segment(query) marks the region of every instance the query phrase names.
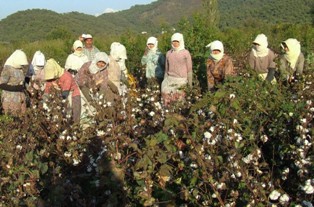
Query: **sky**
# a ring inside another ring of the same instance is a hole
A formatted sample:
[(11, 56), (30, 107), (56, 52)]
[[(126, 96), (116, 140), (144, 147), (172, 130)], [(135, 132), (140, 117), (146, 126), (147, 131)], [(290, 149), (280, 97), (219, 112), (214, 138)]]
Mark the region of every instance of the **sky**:
[(137, 5), (151, 4), (149, 3), (153, 2), (157, 0), (74, 0), (76, 1), (70, 0), (0, 0), (1, 5), (0, 8), (0, 20), (6, 18), (7, 16), (20, 11), (31, 9), (46, 9), (54, 11), (58, 13), (65, 13), (75, 11), (82, 13), (93, 15), (97, 16), (103, 13), (124, 10), (128, 9), (132, 6)]

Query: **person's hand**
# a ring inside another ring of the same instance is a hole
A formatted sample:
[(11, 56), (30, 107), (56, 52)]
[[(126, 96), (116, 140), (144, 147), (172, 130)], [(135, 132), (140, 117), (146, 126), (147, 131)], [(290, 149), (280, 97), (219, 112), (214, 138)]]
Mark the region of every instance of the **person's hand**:
[(144, 56), (146, 56), (148, 54), (149, 50), (149, 49), (150, 48), (146, 47), (144, 52)]

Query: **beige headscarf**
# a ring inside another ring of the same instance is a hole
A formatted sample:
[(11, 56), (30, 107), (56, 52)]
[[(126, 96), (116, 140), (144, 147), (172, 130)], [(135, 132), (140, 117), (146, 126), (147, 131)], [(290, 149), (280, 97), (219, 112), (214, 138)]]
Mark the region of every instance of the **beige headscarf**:
[(290, 38), (286, 40), (281, 44), (281, 47), (285, 47), (283, 45), (284, 42), (286, 44), (289, 50), (284, 54), (284, 56), (289, 63), (290, 63), (290, 67), (293, 69), (295, 69), (296, 63), (301, 52), (301, 47), (300, 42), (296, 39)]
[[(214, 41), (210, 43), (205, 47), (210, 48), (210, 57), (214, 62), (218, 62), (223, 58), (224, 52), (224, 47), (222, 42), (217, 40)], [(212, 51), (214, 50), (218, 50), (221, 52), (218, 54), (213, 54)]]
[(80, 40), (76, 40), (73, 44), (74, 55), (75, 54), (79, 56), (80, 56), (84, 53), (83, 52), (76, 49), (81, 48), (83, 48), (83, 44)]
[(253, 53), (255, 57), (263, 57), (267, 56), (269, 52), (267, 36), (263, 34), (259, 34), (259, 36), (258, 34), (253, 42), (254, 43), (256, 43), (260, 45), (258, 46), (254, 46), (252, 49)]
[[(179, 33), (176, 33), (172, 35), (171, 40), (171, 45), (173, 50), (176, 51), (180, 51), (185, 49), (185, 46), (183, 34)], [(175, 48), (172, 43), (174, 41), (178, 41), (180, 43), (179, 47)]]
[(48, 60), (47, 61), (47, 62), (43, 70), (44, 70), (44, 79), (46, 80), (50, 80), (59, 78), (63, 75), (64, 71), (64, 69), (52, 58)]
[(13, 67), (18, 69), (22, 69), (22, 67), (28, 65), (27, 57), (25, 53), (22, 50), (18, 49), (17, 51), (16, 49), (6, 61), (4, 65), (9, 65)]

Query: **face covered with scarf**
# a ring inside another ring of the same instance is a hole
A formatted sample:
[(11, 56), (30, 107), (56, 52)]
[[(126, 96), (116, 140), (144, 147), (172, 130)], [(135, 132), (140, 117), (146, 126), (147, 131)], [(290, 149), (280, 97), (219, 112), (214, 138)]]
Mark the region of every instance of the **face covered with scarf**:
[(89, 68), (89, 70), (91, 74), (95, 74), (107, 68), (110, 62), (110, 60), (108, 56), (105, 52), (99, 52), (97, 53), (96, 54), (94, 59), (93, 59)]
[(82, 51), (83, 49), (83, 44), (80, 40), (76, 40), (73, 44), (74, 55), (75, 54), (79, 56), (80, 56), (84, 53)]
[(210, 49), (210, 57), (208, 57), (214, 61), (214, 62), (218, 62), (222, 59), (224, 54), (224, 50), (223, 43), (220, 41), (216, 40), (212, 42), (207, 45), (206, 47)]
[(267, 56), (269, 51), (268, 46), (268, 42), (267, 37), (263, 34), (258, 34), (253, 42), (253, 46), (252, 50), (255, 57), (263, 57)]
[(301, 47), (300, 42), (296, 39), (290, 38), (281, 43), (281, 47), (283, 48), (285, 52), (284, 56), (286, 60), (290, 63), (291, 68), (295, 68), (296, 63), (301, 52)]

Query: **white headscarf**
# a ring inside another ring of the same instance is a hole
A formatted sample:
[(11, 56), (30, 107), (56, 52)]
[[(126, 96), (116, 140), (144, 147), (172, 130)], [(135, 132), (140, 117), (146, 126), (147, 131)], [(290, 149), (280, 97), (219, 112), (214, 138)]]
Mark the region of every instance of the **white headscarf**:
[(16, 49), (6, 61), (4, 65), (9, 65), (15, 68), (16, 68), (22, 69), (22, 67), (28, 65), (27, 57), (25, 53), (22, 50), (18, 49), (17, 51)]
[(116, 60), (122, 59), (126, 60), (127, 58), (127, 54), (126, 49), (124, 45), (118, 42), (113, 42), (110, 47), (110, 55)]
[[(217, 40), (216, 40), (212, 42), (207, 45), (206, 47), (210, 49), (210, 58), (216, 62), (220, 61), (223, 57), (224, 53), (224, 49), (223, 44), (221, 41)], [(213, 54), (212, 51), (214, 50), (218, 50), (221, 52), (218, 54)]]
[[(282, 42), (286, 44), (289, 50), (287, 51), (286, 52), (284, 56), (288, 62), (289, 62), (292, 69), (294, 69), (299, 56), (301, 52), (301, 47), (300, 42), (296, 39), (290, 38)], [(281, 46), (282, 47), (284, 47), (282, 43)]]
[[(171, 40), (171, 45), (173, 50), (176, 51), (184, 50), (185, 48), (185, 46), (183, 34), (180, 33), (176, 33), (172, 35)], [(178, 41), (180, 43), (179, 47), (175, 48), (172, 43), (174, 41)]]
[(82, 49), (81, 51), (77, 50), (79, 48), (83, 48), (83, 44), (80, 40), (76, 40), (73, 44), (74, 55), (75, 54), (79, 56), (81, 56), (83, 53)]
[(37, 71), (40, 69), (37, 67), (42, 67), (44, 66), (46, 62), (45, 55), (40, 51), (36, 51), (34, 54), (31, 64), (34, 70)]
[[(95, 54), (95, 57), (92, 61), (90, 67), (89, 65), (89, 70), (91, 74), (96, 74), (98, 72), (103, 70), (107, 68), (110, 62), (110, 60), (108, 56), (105, 52), (99, 52)], [(106, 66), (102, 68), (99, 68), (97, 65), (97, 63), (100, 61), (102, 61), (106, 63)]]
[(149, 37), (147, 40), (146, 46), (148, 46), (148, 44), (152, 44), (155, 45), (151, 48), (148, 49), (151, 51), (156, 51), (158, 48), (158, 41), (156, 37)]
[(268, 55), (269, 51), (268, 46), (268, 42), (267, 37), (263, 34), (259, 34), (259, 36), (258, 34), (253, 42), (254, 43), (259, 44), (259, 46), (257, 46), (257, 45), (252, 48), (253, 53), (255, 57), (264, 57)]

